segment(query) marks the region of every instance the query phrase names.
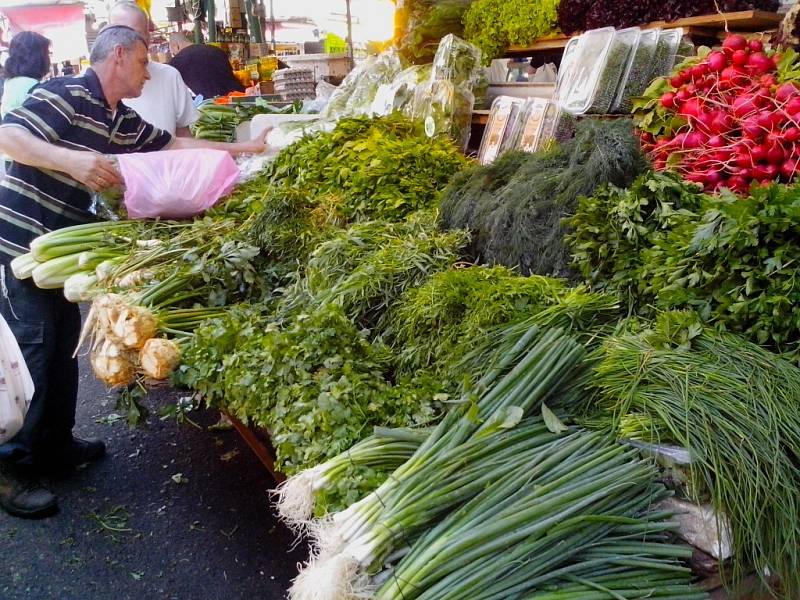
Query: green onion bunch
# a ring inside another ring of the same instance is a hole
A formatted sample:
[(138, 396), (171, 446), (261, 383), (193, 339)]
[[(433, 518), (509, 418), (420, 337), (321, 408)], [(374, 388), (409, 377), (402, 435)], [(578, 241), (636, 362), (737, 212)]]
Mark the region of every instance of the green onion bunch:
[(711, 496), (715, 510), (729, 520), (733, 551), (733, 569), (722, 567), (725, 574), (735, 579), (753, 569), (762, 574), (765, 568), (780, 578), (787, 593), (800, 588), (800, 374), (798, 367), (742, 338), (702, 327), (693, 315), (684, 313), (663, 313), (651, 329), (618, 333), (604, 342), (593, 379), (597, 394), (595, 405), (601, 416), (623, 436), (655, 444), (677, 444), (688, 449), (694, 458), (689, 467), (693, 489), (686, 492), (694, 502), (704, 500), (701, 494)]

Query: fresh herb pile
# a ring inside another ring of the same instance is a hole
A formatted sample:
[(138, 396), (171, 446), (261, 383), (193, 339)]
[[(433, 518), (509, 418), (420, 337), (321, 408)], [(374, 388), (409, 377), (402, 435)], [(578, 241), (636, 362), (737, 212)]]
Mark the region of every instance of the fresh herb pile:
[(573, 231), (568, 237), (575, 264), (583, 276), (593, 287), (618, 293), (627, 303), (631, 312), (652, 317), (654, 309), (693, 309), (705, 321), (722, 331), (735, 332), (792, 360), (797, 360), (800, 338), (797, 304), (800, 300), (795, 284), (800, 253), (796, 241), (799, 233), (800, 199), (798, 188), (779, 184), (754, 187), (750, 196), (744, 199), (727, 192), (712, 197), (702, 193), (698, 186), (681, 180), (674, 174), (650, 172), (639, 178), (629, 189), (601, 188), (593, 196), (582, 198), (575, 214), (565, 221)]
[(665, 238), (676, 227), (697, 218), (695, 211), (701, 208), (703, 200), (698, 186), (684, 181), (674, 174), (649, 171), (639, 177), (627, 189), (611, 185), (600, 187), (593, 195), (581, 197), (574, 214), (565, 221), (571, 232), (565, 239), (571, 249), (574, 263), (585, 280), (595, 288), (616, 291), (627, 300), (633, 310), (637, 310), (640, 296), (648, 284), (642, 269), (643, 253)]
[(797, 280), (800, 250), (797, 246), (800, 198), (797, 187), (775, 184), (765, 187), (754, 187), (751, 196), (744, 200), (726, 193), (706, 206), (699, 220), (691, 219), (644, 253), (643, 278), (643, 296), (653, 298), (658, 306), (665, 308), (691, 308), (719, 329), (740, 333), (752, 341), (797, 359), (800, 337)]
[(370, 434), (373, 426), (396, 426), (419, 425), (431, 420), (437, 412), (433, 398), (440, 390), (438, 384), (421, 376), (396, 383), (387, 380), (388, 354), (370, 343), (367, 332), (358, 328), (336, 304), (327, 304), (307, 313), (301, 313), (283, 322), (276, 322), (271, 312), (250, 307), (232, 310), (224, 320), (213, 320), (198, 329), (184, 353), (183, 364), (176, 373), (175, 381), (201, 392), (210, 404), (222, 407), (244, 420), (269, 430), (276, 453), (276, 466), (283, 472), (291, 474), (335, 456)]
[(393, 349), (400, 372), (410, 374), (433, 366), (444, 376), (451, 376), (456, 367), (452, 363), (453, 357), (459, 357), (458, 348), (470, 348), (485, 335), (487, 330), (499, 325), (517, 321), (540, 312), (544, 308), (557, 302), (566, 290), (564, 281), (538, 276), (524, 277), (504, 267), (498, 266), (489, 268), (471, 266), (463, 268), (455, 268), (435, 274), (421, 286), (410, 288), (401, 296), (386, 315), (385, 339)]
[(198, 330), (184, 353), (184, 362), (175, 381), (201, 391), (210, 402), (219, 403), (239, 416), (269, 430), (276, 449), (278, 468), (289, 474), (316, 464), (339, 453), (368, 434), (372, 426), (416, 426), (434, 417), (433, 396), (446, 391), (440, 378), (436, 381), (419, 372), (395, 378), (391, 355), (383, 344), (372, 339), (381, 314), (406, 290), (420, 284), (437, 271), (447, 270), (457, 259), (467, 236), (461, 231), (436, 232), (433, 214), (415, 216), (402, 223), (370, 222), (354, 225), (320, 244), (312, 253), (305, 268), (270, 307), (245, 314), (244, 323), (239, 322), (242, 313), (236, 310), (222, 323), (212, 323)]
[(268, 252), (275, 236), (274, 229), (287, 219), (296, 221), (300, 229), (291, 229), (286, 241), (306, 230), (312, 233), (322, 221), (344, 223), (367, 219), (399, 220), (410, 212), (435, 205), (440, 191), (454, 174), (466, 165), (466, 160), (449, 141), (428, 138), (418, 125), (396, 113), (387, 117), (377, 118), (358, 117), (340, 120), (333, 131), (307, 137), (283, 150), (267, 168), (265, 175), (271, 183), (270, 198), (264, 202), (263, 213), (253, 226), (254, 240)]
[(733, 548), (733, 577), (740, 577), (755, 565), (768, 565), (769, 572), (780, 577), (787, 597), (800, 588), (800, 522), (797, 518), (800, 481), (798, 466), (800, 443), (800, 406), (796, 400), (800, 389), (800, 369), (742, 338), (704, 328), (692, 313), (665, 313), (650, 327), (637, 332), (622, 332), (605, 340), (593, 382), (597, 391), (596, 406), (621, 436), (657, 444), (677, 444), (691, 450), (692, 461), (688, 468), (713, 500), (714, 508), (730, 520)]
[(475, 0), (464, 16), (464, 34), (466, 39), (480, 48), (486, 61), (500, 57), (506, 48), (513, 45), (524, 46), (529, 45), (538, 38), (555, 32), (559, 0), (521, 0), (517, 2), (509, 2), (505, 0)]
[(644, 161), (630, 124), (623, 121), (587, 121), (578, 125), (576, 137), (563, 145), (533, 154), (508, 152), (491, 165), (471, 168), (457, 175), (444, 192), (441, 209), (441, 227), (469, 230), (474, 237), (466, 252), (471, 259), (490, 265), (498, 264), (517, 269), (522, 275), (535, 274), (551, 276), (571, 276), (569, 252), (563, 241), (567, 229), (562, 223), (563, 217), (573, 212), (579, 196), (592, 193), (598, 186), (610, 183), (621, 186), (628, 185), (644, 168)]

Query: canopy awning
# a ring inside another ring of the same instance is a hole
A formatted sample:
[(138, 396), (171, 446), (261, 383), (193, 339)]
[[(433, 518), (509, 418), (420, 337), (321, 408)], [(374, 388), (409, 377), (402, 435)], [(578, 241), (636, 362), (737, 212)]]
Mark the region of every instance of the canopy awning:
[(51, 4), (16, 6), (3, 6), (0, 0), (0, 10), (9, 21), (12, 35), (22, 31), (34, 31), (50, 39), (52, 43), (53, 61), (58, 62), (88, 55), (85, 19), (83, 4)]

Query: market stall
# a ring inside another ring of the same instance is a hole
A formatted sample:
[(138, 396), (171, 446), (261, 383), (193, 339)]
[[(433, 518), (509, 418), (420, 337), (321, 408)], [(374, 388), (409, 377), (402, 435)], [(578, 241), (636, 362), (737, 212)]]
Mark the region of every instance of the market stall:
[[(97, 198), (97, 209), (115, 220), (48, 233), (12, 264), (16, 276), (93, 304), (83, 337), (99, 379), (130, 390), (166, 378), (224, 411), (277, 480), (276, 509), (313, 549), (289, 593), (292, 600), (369, 598), (573, 600), (721, 598), (737, 589), (761, 597), (795, 598), (800, 591), (800, 422), (796, 266), (799, 257), (797, 172), (800, 162), (800, 54), (762, 34), (780, 19), (763, 11), (699, 17), (694, 6), (633, 15), (612, 3), (588, 3), (580, 20), (574, 2), (538, 3), (530, 38), (476, 33), (497, 2), (441, 2), (434, 33), (457, 25), (477, 46), (445, 30), (431, 53), (423, 36), (404, 36), (400, 51), (393, 49), (360, 63), (319, 106), (320, 114), (292, 117), (309, 105), (209, 104), (195, 132), (224, 140), (253, 118), (275, 118), (268, 140), (276, 155), (249, 159), (234, 190), (192, 220), (143, 220), (131, 188), (118, 197)], [(474, 105), (484, 86), (486, 55), (529, 52), (564, 50), (550, 96), (541, 98), (498, 96), (484, 115), (485, 131), (474, 140)], [(577, 35), (539, 40), (558, 23)], [(425, 17), (406, 5), (408, 22)]]

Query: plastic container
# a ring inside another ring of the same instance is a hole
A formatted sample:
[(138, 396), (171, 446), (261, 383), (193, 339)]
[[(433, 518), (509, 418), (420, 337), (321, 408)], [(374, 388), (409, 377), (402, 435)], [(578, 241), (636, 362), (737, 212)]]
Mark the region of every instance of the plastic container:
[(565, 103), (570, 93), (571, 89), (572, 79), (575, 73), (575, 69), (580, 53), (580, 40), (581, 36), (577, 36), (570, 39), (565, 47), (557, 76), (556, 88), (553, 94), (553, 100), (560, 104)]
[(607, 52), (603, 66), (598, 78), (591, 106), (585, 112), (596, 114), (605, 114), (610, 112), (617, 95), (623, 77), (631, 62), (638, 43), (641, 31), (637, 26), (617, 31)]
[(540, 98), (531, 98), (525, 102), (520, 112), (516, 125), (516, 129), (513, 135), (513, 147), (518, 150), (526, 152), (532, 152), (536, 151), (540, 140), (545, 119), (545, 115), (548, 108), (552, 103), (547, 100)]
[(562, 109), (555, 103), (549, 103), (545, 110), (541, 128), (535, 149), (537, 151), (546, 147), (548, 143), (557, 138), (557, 134), (562, 115)]
[[(558, 93), (559, 102), (563, 109), (575, 114), (584, 114), (592, 109), (597, 110), (595, 98), (602, 74), (604, 70), (609, 51), (613, 45), (616, 32), (613, 28), (608, 27), (589, 31), (579, 36), (576, 49), (568, 57), (566, 68), (562, 62), (562, 73), (559, 78), (559, 87), (565, 86), (564, 90)], [(572, 39), (567, 47), (572, 46)]]
[(660, 33), (655, 55), (653, 59), (653, 68), (650, 75), (650, 80), (667, 75), (671, 72), (675, 64), (677, 54), (682, 42), (684, 33), (682, 28), (675, 28), (677, 29), (663, 30)]
[(650, 77), (661, 29), (649, 29), (641, 31), (637, 46), (621, 80), (619, 89), (611, 108), (611, 113), (629, 113), (632, 108), (632, 98), (640, 96), (647, 88), (651, 81)]
[(478, 153), (478, 160), (481, 165), (491, 164), (503, 150), (504, 143), (508, 147), (508, 141), (521, 108), (524, 103), (521, 99), (508, 96), (500, 96), (493, 101), (490, 113)]
[(493, 101), (496, 98), (502, 96), (508, 96), (525, 99), (534, 97), (539, 98), (550, 99), (553, 95), (555, 88), (555, 83), (519, 82), (510, 82), (499, 84), (490, 84), (488, 87), (488, 93), (489, 99)]
[(347, 75), (351, 68), (351, 62), (349, 56), (343, 53), (335, 54), (314, 54), (292, 55), (282, 56), (281, 59), (292, 68), (311, 70), (313, 79), (315, 82), (320, 80), (324, 77), (343, 77)]

